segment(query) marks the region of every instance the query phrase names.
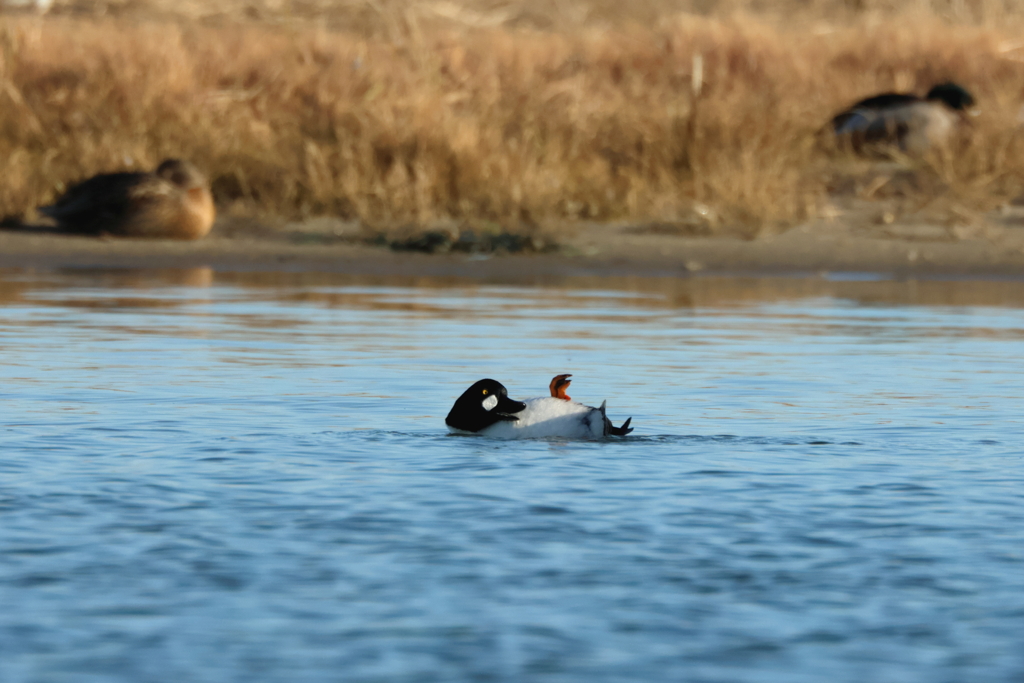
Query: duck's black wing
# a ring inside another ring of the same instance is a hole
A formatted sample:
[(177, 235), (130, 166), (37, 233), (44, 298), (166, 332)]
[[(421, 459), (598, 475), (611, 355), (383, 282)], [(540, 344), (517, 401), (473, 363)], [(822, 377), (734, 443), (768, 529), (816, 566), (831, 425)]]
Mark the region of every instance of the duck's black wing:
[(886, 109), (904, 106), (921, 101), (921, 98), (911, 94), (899, 93), (885, 93), (873, 96), (860, 101), (851, 106), (850, 109), (862, 108), (875, 109)]
[(836, 134), (842, 134), (860, 131), (866, 131), (877, 123), (886, 110), (891, 110), (910, 105), (922, 101), (918, 96), (902, 93), (884, 93), (860, 100), (832, 118), (832, 127)]

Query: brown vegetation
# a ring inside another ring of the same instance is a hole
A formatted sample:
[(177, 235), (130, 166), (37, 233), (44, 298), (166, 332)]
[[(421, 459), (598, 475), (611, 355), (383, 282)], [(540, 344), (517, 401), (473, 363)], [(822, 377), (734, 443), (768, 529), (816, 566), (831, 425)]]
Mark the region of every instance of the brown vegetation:
[[(703, 233), (735, 228), (751, 235), (831, 210), (847, 196), (897, 196), (902, 210), (979, 211), (1016, 197), (1024, 188), (1024, 140), (1017, 115), (1024, 97), (1024, 20), (994, 3), (779, 3), (787, 20), (760, 11), (755, 1), (735, 2), (546, 3), (477, 1), (420, 3), (214, 2), (183, 4), (154, 2), (104, 3), (57, 3), (46, 16), (0, 12), (0, 215), (18, 215), (50, 201), (70, 183), (97, 172), (150, 167), (164, 157), (189, 158), (210, 174), (216, 199), (229, 212), (264, 212), (294, 217), (327, 214), (359, 218), (372, 226), (431, 225), (455, 222), (529, 226), (585, 220), (626, 220)], [(836, 110), (865, 95), (896, 88), (920, 92), (946, 78), (967, 85), (983, 109), (957, 147), (899, 165), (912, 182), (888, 183), (872, 164), (829, 152), (815, 134)]]

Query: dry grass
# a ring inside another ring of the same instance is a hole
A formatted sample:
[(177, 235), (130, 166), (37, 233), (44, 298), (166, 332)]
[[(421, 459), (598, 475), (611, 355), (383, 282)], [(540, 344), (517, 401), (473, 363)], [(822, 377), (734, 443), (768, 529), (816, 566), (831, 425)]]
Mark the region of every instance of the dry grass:
[(533, 226), (583, 219), (670, 223), (707, 231), (731, 229), (750, 234), (790, 224), (825, 209), (844, 178), (868, 177), (870, 170), (822, 150), (814, 134), (836, 109), (868, 93), (894, 88), (924, 91), (934, 82), (952, 78), (970, 87), (985, 111), (960, 146), (907, 165), (924, 179), (913, 203), (937, 202), (958, 211), (987, 209), (1024, 190), (1024, 139), (1016, 117), (1024, 95), (1024, 41), (1014, 42), (1024, 21), (997, 4), (802, 3), (802, 18), (779, 22), (752, 3), (640, 2), (626, 21), (619, 2), (430, 4), (225, 2), (194, 5), (107, 3), (105, 16), (96, 16), (95, 4), (58, 3), (47, 17), (0, 13), (0, 216), (18, 214), (52, 199), (67, 183), (100, 171), (151, 166), (167, 155), (189, 158), (211, 173), (216, 199), (230, 211), (258, 211), (295, 217), (328, 214), (359, 218), (372, 225), (427, 225), (451, 220)]

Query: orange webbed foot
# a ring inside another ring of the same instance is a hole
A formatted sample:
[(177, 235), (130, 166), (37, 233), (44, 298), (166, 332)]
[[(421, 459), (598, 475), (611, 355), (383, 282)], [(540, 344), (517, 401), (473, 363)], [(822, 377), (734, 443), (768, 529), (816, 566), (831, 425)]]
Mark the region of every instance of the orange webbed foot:
[(571, 374), (562, 374), (554, 377), (549, 386), (550, 392), (552, 397), (568, 401), (572, 398), (565, 393), (566, 389), (572, 382), (568, 378), (572, 376)]

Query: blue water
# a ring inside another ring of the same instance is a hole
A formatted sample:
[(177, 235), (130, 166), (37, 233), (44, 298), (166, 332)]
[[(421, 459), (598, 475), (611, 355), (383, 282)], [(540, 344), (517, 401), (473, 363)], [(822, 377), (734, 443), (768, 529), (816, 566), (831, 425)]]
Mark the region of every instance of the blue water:
[[(530, 287), (422, 280), (393, 282), (297, 274), (38, 272), (8, 270), (0, 279), (0, 682), (485, 681), (721, 681), (950, 683), (1024, 680), (1024, 284), (838, 282), (769, 280), (591, 280)], [(594, 405), (606, 398), (614, 421), (633, 416), (634, 435), (611, 442), (501, 442), (446, 435), (442, 419), (459, 393), (482, 376), (500, 379), (515, 398), (543, 395), (552, 375), (573, 372), (572, 397)]]

